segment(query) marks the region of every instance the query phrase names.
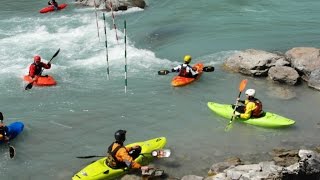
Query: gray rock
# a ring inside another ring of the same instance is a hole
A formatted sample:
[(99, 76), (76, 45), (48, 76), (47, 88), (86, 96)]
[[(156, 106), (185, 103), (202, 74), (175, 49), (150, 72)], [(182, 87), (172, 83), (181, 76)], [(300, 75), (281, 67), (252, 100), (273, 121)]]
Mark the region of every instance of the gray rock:
[(292, 67), (293, 67), (303, 74), (302, 78), (307, 81), (309, 78), (310, 73), (316, 69), (320, 68), (320, 49), (311, 47), (295, 47), (297, 48), (293, 48), (286, 52), (285, 54), (287, 58), (291, 63)]
[(247, 49), (247, 50), (237, 53), (233, 55), (225, 60), (223, 65), (224, 69), (236, 72), (239, 72), (246, 75), (257, 76), (267, 76), (269, 68), (273, 66), (287, 65), (289, 64), (284, 57), (277, 54), (272, 53), (264, 51), (252, 49)]
[(203, 180), (204, 178), (204, 177), (193, 175), (186, 175), (188, 176), (183, 176), (181, 180)]
[(280, 83), (283, 83), (291, 85), (295, 85), (297, 84), (299, 79), (299, 75), (297, 71), (293, 68), (285, 66), (273, 66), (275, 67), (271, 67), (268, 72), (268, 76), (271, 80), (276, 81)]
[(315, 89), (320, 90), (320, 68), (318, 69), (316, 69), (312, 71), (309, 77), (308, 84), (308, 86)]

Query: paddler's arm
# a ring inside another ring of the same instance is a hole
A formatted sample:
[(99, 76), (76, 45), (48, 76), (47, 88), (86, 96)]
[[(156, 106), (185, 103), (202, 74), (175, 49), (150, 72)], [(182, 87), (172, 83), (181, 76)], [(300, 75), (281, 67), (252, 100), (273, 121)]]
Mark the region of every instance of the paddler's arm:
[(120, 148), (116, 154), (117, 159), (121, 160), (125, 163), (128, 168), (138, 169), (142, 166), (140, 164), (134, 161), (132, 157), (128, 154), (128, 152), (126, 148)]
[(181, 68), (181, 65), (179, 65), (173, 68), (172, 69), (171, 71), (174, 72), (179, 72)]
[(246, 110), (245, 112), (240, 114), (240, 118), (245, 119), (249, 119), (251, 116), (252, 111), (256, 108), (256, 107), (254, 102), (248, 102), (246, 106)]

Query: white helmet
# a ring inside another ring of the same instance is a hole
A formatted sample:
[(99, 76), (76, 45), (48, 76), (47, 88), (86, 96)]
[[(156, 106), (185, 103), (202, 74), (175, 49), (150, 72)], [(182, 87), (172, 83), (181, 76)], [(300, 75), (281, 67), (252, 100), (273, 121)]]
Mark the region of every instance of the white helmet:
[(254, 97), (255, 95), (255, 89), (247, 89), (245, 93), (246, 95)]

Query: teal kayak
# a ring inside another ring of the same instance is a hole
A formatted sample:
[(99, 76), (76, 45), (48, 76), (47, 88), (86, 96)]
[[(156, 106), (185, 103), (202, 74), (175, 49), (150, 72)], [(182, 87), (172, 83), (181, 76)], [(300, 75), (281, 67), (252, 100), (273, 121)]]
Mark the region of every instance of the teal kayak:
[[(265, 112), (265, 116), (258, 118), (251, 118), (246, 120), (244, 119), (239, 118), (235, 119), (236, 121), (245, 123), (257, 126), (272, 128), (278, 128), (290, 126), (296, 123), (295, 122), (295, 121), (291, 119), (275, 114), (276, 113)], [(233, 109), (231, 104), (221, 104), (213, 102), (208, 102), (208, 106), (212, 111), (221, 116), (229, 120), (231, 119), (233, 113)]]

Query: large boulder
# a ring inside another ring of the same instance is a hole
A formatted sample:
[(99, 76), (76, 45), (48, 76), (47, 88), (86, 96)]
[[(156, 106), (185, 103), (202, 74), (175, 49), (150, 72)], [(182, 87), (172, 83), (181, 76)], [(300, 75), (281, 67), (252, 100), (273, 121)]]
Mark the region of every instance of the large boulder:
[(231, 56), (225, 60), (223, 66), (225, 70), (231, 70), (229, 71), (239, 72), (246, 75), (256, 76), (260, 76), (264, 77), (268, 75), (268, 71), (270, 67), (275, 66), (282, 66), (289, 65), (289, 63), (283, 56), (276, 54), (260, 50), (250, 49), (246, 49), (248, 50), (242, 51)]
[(275, 67), (271, 67), (268, 72), (268, 77), (274, 81), (291, 85), (295, 85), (298, 83), (299, 77), (300, 77), (298, 73), (294, 68), (285, 66), (273, 66)]
[(312, 71), (309, 77), (308, 84), (308, 86), (318, 90), (320, 90), (320, 69), (315, 69), (317, 70)]
[(312, 71), (313, 71), (320, 68), (320, 49), (311, 47), (298, 47), (288, 50), (285, 54), (287, 58), (291, 63), (291, 66), (298, 70), (298, 71), (302, 73), (302, 79), (308, 81), (310, 75)]

